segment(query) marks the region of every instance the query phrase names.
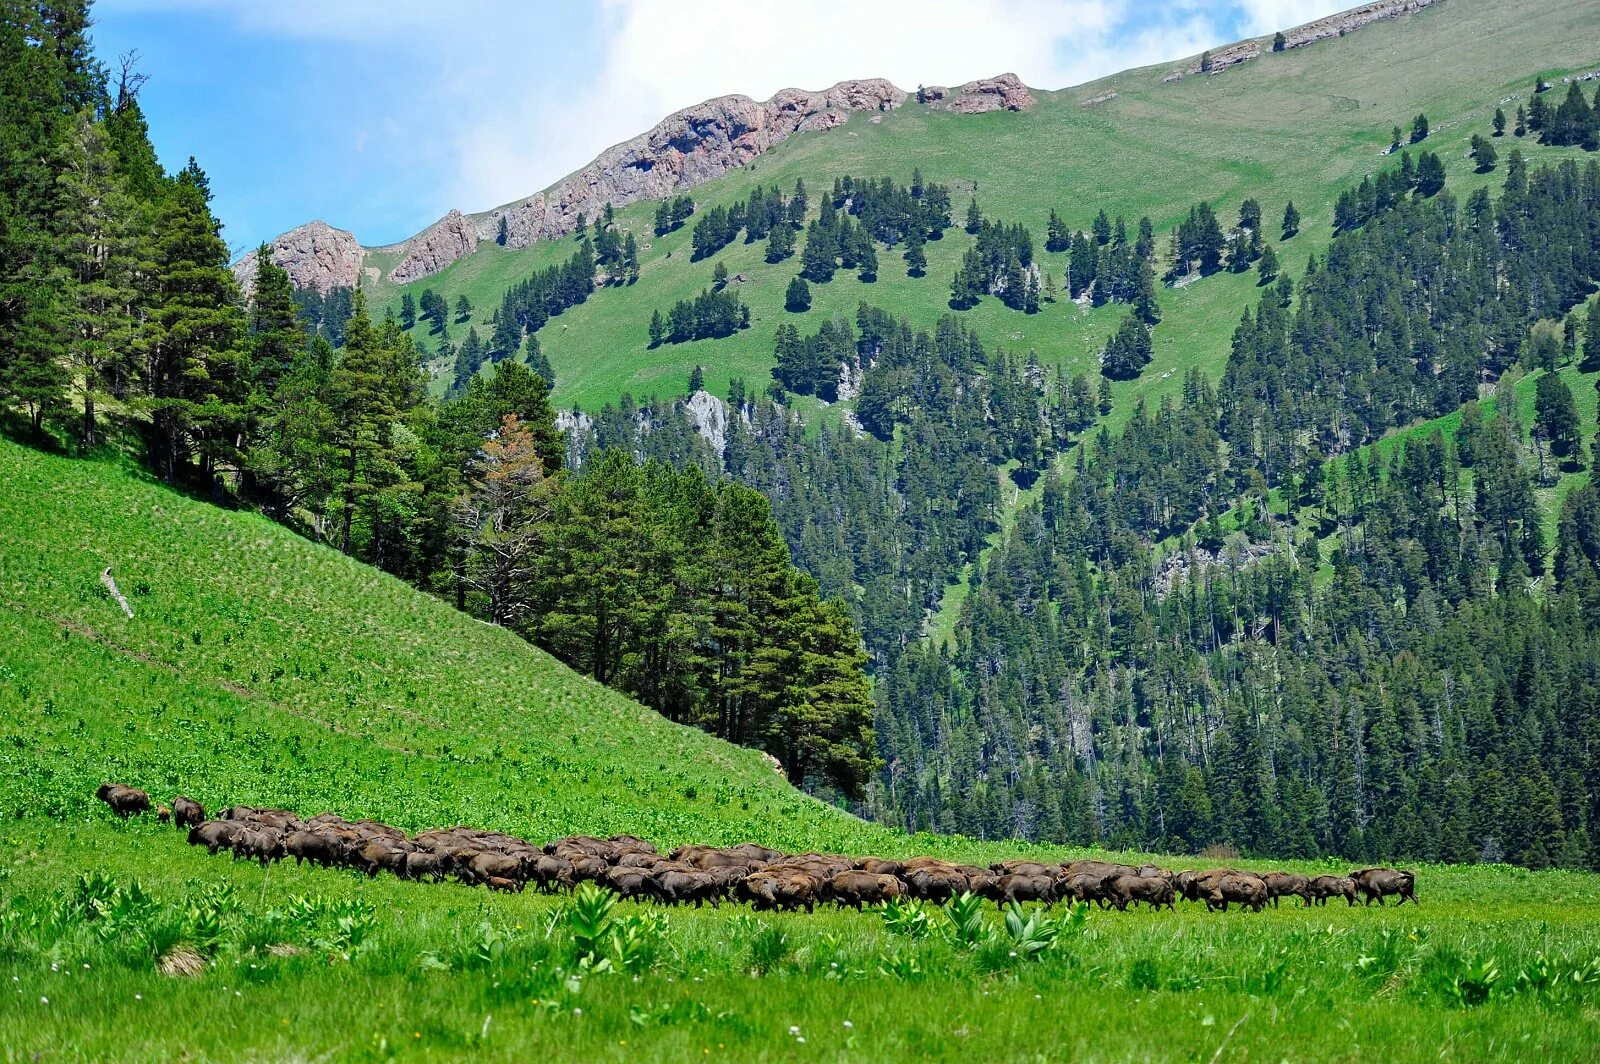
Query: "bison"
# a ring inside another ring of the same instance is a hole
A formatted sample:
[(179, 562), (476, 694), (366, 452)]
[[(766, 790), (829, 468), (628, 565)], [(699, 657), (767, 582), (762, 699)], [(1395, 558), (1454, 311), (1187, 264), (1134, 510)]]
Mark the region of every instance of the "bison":
[(1170, 910), (1174, 910), (1175, 890), (1172, 882), (1165, 877), (1121, 875), (1109, 881), (1107, 888), (1111, 901), (1119, 911), (1125, 911), (1130, 903), (1143, 902), (1154, 910), (1164, 905)]
[(293, 857), (297, 865), (307, 862), (327, 867), (340, 864), (345, 860), (350, 848), (348, 841), (330, 832), (311, 830), (302, 830), (288, 834), (283, 841), (285, 856)]
[(902, 881), (894, 875), (857, 870), (839, 872), (828, 880), (824, 888), (823, 899), (832, 901), (840, 908), (850, 906), (859, 911), (866, 904), (873, 904), (902, 896), (906, 892)]
[(1226, 873), (1215, 880), (1206, 897), (1207, 909), (1227, 911), (1230, 902), (1249, 907), (1258, 912), (1264, 908), (1267, 900), (1267, 886), (1263, 880), (1253, 875), (1244, 873)]
[(206, 812), (202, 804), (184, 795), (179, 795), (172, 801), (173, 823), (180, 828), (194, 826), (204, 821), (206, 817)]
[(1268, 872), (1261, 877), (1267, 886), (1268, 896), (1273, 906), (1277, 909), (1281, 896), (1294, 896), (1300, 898), (1303, 906), (1310, 906), (1311, 900), (1308, 892), (1309, 878), (1303, 875), (1279, 872)]
[(188, 844), (205, 846), (211, 855), (215, 855), (219, 849), (232, 847), (238, 835), (245, 829), (240, 823), (224, 820), (213, 820), (204, 822), (191, 828), (187, 837)]
[(1313, 901), (1320, 905), (1325, 905), (1328, 899), (1334, 897), (1344, 897), (1349, 907), (1357, 904), (1357, 888), (1354, 880), (1349, 877), (1324, 875), (1309, 880), (1307, 891), (1308, 904)]
[(1002, 906), (1014, 902), (1030, 901), (1041, 902), (1048, 906), (1052, 904), (1058, 896), (1056, 877), (1049, 874), (1009, 873), (990, 879), (981, 886), (981, 894)]
[(803, 906), (809, 914), (814, 911), (820, 884), (817, 878), (799, 871), (763, 871), (751, 874), (739, 882), (738, 893), (741, 900), (747, 900), (755, 910), (780, 909), (792, 912)]
[(708, 900), (714, 907), (718, 907), (725, 887), (710, 872), (695, 870), (668, 865), (653, 872), (650, 877), (649, 888), (656, 900), (665, 905), (693, 903), (699, 909)]
[(283, 834), (269, 827), (250, 827), (246, 826), (236, 833), (233, 844), (234, 860), (245, 859), (257, 860), (263, 867), (284, 856)]
[(145, 791), (122, 784), (107, 783), (101, 785), (95, 793), (97, 798), (107, 804), (115, 814), (125, 819), (137, 814), (148, 812), (152, 806), (149, 797)]
[(530, 876), (542, 892), (550, 893), (558, 886), (571, 887), (575, 881), (572, 864), (566, 860), (555, 856), (539, 855), (530, 867)]
[(1370, 868), (1351, 871), (1348, 878), (1354, 881), (1355, 887), (1363, 895), (1365, 904), (1369, 905), (1375, 900), (1382, 906), (1387, 895), (1398, 895), (1400, 905), (1408, 900), (1417, 905), (1414, 890), (1414, 874), (1409, 871), (1383, 868)]
[(1104, 909), (1111, 901), (1109, 883), (1113, 877), (1089, 872), (1075, 872), (1064, 876), (1058, 889), (1061, 897), (1069, 897), (1078, 902), (1095, 902)]
[(484, 881), (488, 890), (507, 893), (521, 893), (524, 887), (522, 881), (510, 878), (497, 876), (487, 876)]

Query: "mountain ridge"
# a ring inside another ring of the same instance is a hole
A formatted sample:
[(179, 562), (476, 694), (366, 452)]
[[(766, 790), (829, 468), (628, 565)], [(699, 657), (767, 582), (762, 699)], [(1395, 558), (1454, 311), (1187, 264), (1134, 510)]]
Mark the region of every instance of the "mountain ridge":
[[(823, 131), (844, 124), (853, 114), (892, 111), (914, 98), (920, 106), (966, 115), (1029, 109), (1037, 99), (1016, 74), (1010, 72), (952, 87), (923, 85), (915, 96), (883, 78), (845, 79), (823, 90), (783, 89), (761, 102), (739, 93), (718, 96), (672, 113), (645, 132), (602, 151), (583, 168), (528, 196), (475, 214), (453, 209), (412, 237), (389, 245), (363, 246), (353, 233), (316, 219), (269, 240), (274, 262), (288, 270), (295, 286), (322, 292), (382, 278), (399, 285), (432, 275), (473, 252), (482, 241), (497, 241), (502, 218), (506, 222), (505, 247), (518, 248), (573, 232), (580, 213), (593, 218), (608, 202), (617, 207), (686, 191), (744, 165), (797, 133)], [(1377, 0), (1284, 30), (1285, 49), (1297, 48), (1430, 7), (1438, 0)], [(1263, 36), (1241, 40), (1195, 57), (1146, 67), (1168, 84), (1195, 73), (1215, 74), (1258, 56), (1273, 39)], [(246, 292), (254, 281), (255, 249), (234, 263), (234, 274)], [(367, 262), (373, 253), (398, 257), (387, 270)]]

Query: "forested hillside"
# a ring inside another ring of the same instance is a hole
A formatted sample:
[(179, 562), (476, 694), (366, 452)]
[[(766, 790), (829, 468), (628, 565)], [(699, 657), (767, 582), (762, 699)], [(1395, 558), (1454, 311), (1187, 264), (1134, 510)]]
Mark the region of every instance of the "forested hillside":
[(1600, 494), (1591, 480), (1600, 353), (1600, 125), (1592, 10), (1454, 0), (1419, 13), (1177, 81), (1145, 69), (983, 116), (906, 107), (804, 135), (692, 192), (600, 212), (573, 234), (519, 248), (486, 245), (423, 280), (298, 292), (264, 247), (247, 299), (236, 286), (199, 164), (168, 175), (150, 148), (133, 71), (112, 78), (91, 58), (83, 8), (25, 5), (3, 23), (0, 146), (0, 396), (29, 445), (102, 458), (123, 449), (165, 481), (220, 504), (254, 510), (526, 639), (669, 718), (774, 755), (792, 782), (895, 825), (997, 837), (1163, 849), (1600, 866)]

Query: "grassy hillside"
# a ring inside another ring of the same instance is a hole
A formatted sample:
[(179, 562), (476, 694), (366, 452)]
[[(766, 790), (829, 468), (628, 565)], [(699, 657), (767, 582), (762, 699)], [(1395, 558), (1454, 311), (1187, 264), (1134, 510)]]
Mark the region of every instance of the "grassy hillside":
[[(1530, 1), (1452, 0), (1424, 11), (1283, 54), (1268, 54), (1217, 75), (1162, 83), (1170, 64), (1126, 72), (1079, 88), (1037, 93), (1038, 104), (1023, 112), (957, 116), (908, 104), (894, 113), (855, 116), (839, 129), (792, 138), (748, 167), (692, 191), (701, 208), (742, 200), (756, 184), (790, 188), (801, 177), (815, 195), (841, 175), (910, 177), (912, 168), (951, 186), (958, 221), (973, 188), (987, 215), (1029, 225), (1046, 266), (1059, 281), (1066, 257), (1042, 253), (1044, 222), (1053, 207), (1072, 228), (1087, 228), (1097, 212), (1152, 217), (1163, 252), (1166, 232), (1201, 198), (1213, 202), (1226, 223), (1247, 195), (1260, 200), (1270, 237), (1289, 199), (1305, 216), (1301, 234), (1278, 249), (1291, 274), (1326, 247), (1334, 198), (1341, 188), (1382, 165), (1390, 128), (1426, 111), (1434, 129), (1426, 147), (1441, 154), (1457, 193), (1501, 175), (1475, 176), (1465, 155), (1471, 134), (1487, 133), (1494, 108), (1507, 96), (1525, 94), (1535, 71), (1561, 73), (1600, 64), (1600, 8)], [(802, 316), (783, 311), (783, 292), (799, 263), (765, 264), (762, 244), (735, 243), (713, 260), (689, 263), (689, 227), (659, 239), (650, 234), (651, 203), (620, 210), (619, 225), (650, 243), (637, 286), (602, 291), (546, 326), (539, 336), (557, 374), (557, 400), (593, 408), (623, 392), (681, 394), (691, 365), (704, 364), (709, 388), (719, 394), (733, 375), (765, 383), (777, 325), (788, 319), (810, 332), (829, 314), (851, 313), (863, 299), (928, 326), (947, 309), (950, 276), (972, 239), (957, 228), (928, 246), (928, 276), (908, 279), (897, 249), (880, 255), (880, 280), (871, 285), (843, 272), (829, 285), (813, 286), (814, 306)], [(1119, 384), (1112, 425), (1125, 417), (1135, 395), (1175, 390), (1191, 365), (1218, 374), (1241, 306), (1254, 299), (1255, 274), (1221, 275), (1164, 294), (1155, 360), (1137, 381)], [(990, 346), (1037, 351), (1045, 365), (1093, 371), (1100, 348), (1125, 311), (1114, 304), (1091, 312), (1062, 301), (1030, 317), (989, 299), (967, 314)], [(753, 327), (731, 338), (646, 349), (648, 318), (708, 285), (716, 258), (750, 279), (739, 290), (753, 310)], [(570, 239), (509, 251), (491, 244), (407, 290), (470, 295), (481, 333), (507, 285), (571, 253)], [(399, 290), (379, 284), (375, 302), (398, 306)], [(457, 341), (467, 326), (451, 326)], [(1109, 91), (1115, 98), (1087, 105)]]
[[(337, 809), (417, 827), (469, 821), (545, 837), (570, 831), (633, 832), (663, 839), (783, 835), (787, 844), (881, 841), (885, 833), (794, 791), (758, 755), (677, 725), (577, 674), (503, 629), (483, 624), (376, 571), (260, 518), (182, 497), (125, 467), (52, 457), (0, 440), (0, 614), (7, 637), (0, 645), (0, 808), (6, 816), (83, 813), (98, 782), (112, 778), (137, 782), (160, 794), (185, 789), (209, 804), (239, 801)], [(97, 578), (107, 564), (135, 609), (130, 621), (110, 599)]]

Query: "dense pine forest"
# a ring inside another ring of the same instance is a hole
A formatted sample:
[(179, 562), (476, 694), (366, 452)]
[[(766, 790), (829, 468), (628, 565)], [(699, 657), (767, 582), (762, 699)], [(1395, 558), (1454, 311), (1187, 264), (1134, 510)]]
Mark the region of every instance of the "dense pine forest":
[[(372, 311), (365, 291), (297, 292), (264, 247), (250, 292), (238, 289), (201, 166), (166, 173), (151, 146), (133, 66), (107, 72), (89, 52), (87, 4), (7, 4), (0, 24), (0, 398), (16, 438), (93, 457), (126, 450), (160, 479), (222, 505), (256, 510), (526, 638), (671, 719), (772, 754), (794, 784), (906, 829), (1146, 849), (1474, 861), (1600, 869), (1600, 489), (1560, 479), (1600, 459), (1600, 439), (1585, 439), (1572, 384), (1600, 366), (1600, 163), (1533, 161), (1543, 145), (1593, 148), (1600, 117), (1578, 86), (1484, 132), (1473, 158), (1497, 183), (1457, 198), (1437, 155), (1400, 144), (1378, 173), (1339, 195), (1324, 257), (1295, 255), (1300, 213), (1199, 203), (1168, 233), (1101, 212), (1089, 232), (1072, 232), (1053, 215), (1040, 247), (1069, 257), (1059, 278), (1036, 258), (1029, 228), (966, 203), (964, 232), (976, 239), (950, 282), (949, 313), (925, 329), (863, 300), (855, 315), (777, 329), (772, 379), (739, 381), (714, 400), (694, 370), (680, 394), (557, 414), (537, 332), (603, 287), (637, 282), (640, 246), (606, 215), (582, 223), (569, 258), (507, 289), (490, 333), (426, 351), (416, 331), (472, 315), (431, 292), (393, 318)], [(890, 268), (921, 277), (927, 245), (953, 230), (951, 190), (914, 172), (909, 183), (860, 175), (812, 198), (801, 183), (697, 214), (688, 196), (660, 203), (657, 236), (693, 222), (693, 260), (713, 257), (740, 237), (796, 271), (786, 301), (798, 313), (843, 270), (869, 285)], [(1143, 373), (1162, 343), (1162, 296), (1222, 270), (1258, 276), (1218, 375), (1189, 371), (1181, 393), (1110, 428), (1111, 384)], [(1094, 378), (982, 340), (964, 312), (995, 300), (1021, 318), (1058, 299), (1122, 305)], [(710, 287), (636, 324), (654, 346), (733, 335), (751, 315), (719, 262)], [(947, 639), (928, 622), (960, 580), (970, 589)], [(844, 416), (801, 416), (797, 396), (850, 404)], [(451, 365), (442, 394), (428, 389), (427, 360)], [(1531, 419), (1515, 397), (1535, 377)]]

